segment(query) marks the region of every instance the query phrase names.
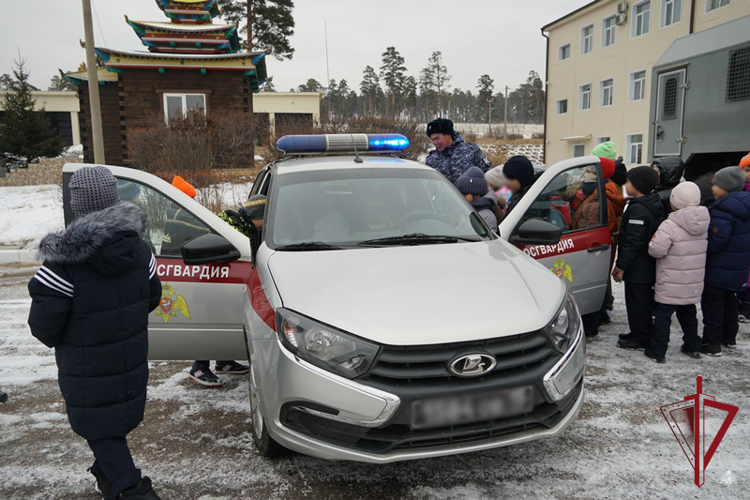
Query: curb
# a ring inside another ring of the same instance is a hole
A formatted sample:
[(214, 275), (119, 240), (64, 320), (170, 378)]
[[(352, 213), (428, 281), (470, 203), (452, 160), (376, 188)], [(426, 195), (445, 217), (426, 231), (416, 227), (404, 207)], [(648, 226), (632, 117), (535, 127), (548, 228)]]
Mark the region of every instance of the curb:
[(7, 264), (37, 264), (41, 262), (36, 259), (36, 252), (31, 250), (13, 249), (11, 250), (0, 250), (0, 265)]

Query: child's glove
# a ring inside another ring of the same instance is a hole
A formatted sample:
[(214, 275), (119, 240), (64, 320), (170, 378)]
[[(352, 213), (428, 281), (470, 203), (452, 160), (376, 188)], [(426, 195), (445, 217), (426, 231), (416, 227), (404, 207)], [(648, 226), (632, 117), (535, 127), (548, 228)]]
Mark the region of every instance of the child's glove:
[(624, 271), (618, 268), (615, 268), (612, 273), (613, 278), (617, 283), (621, 283), (623, 281)]

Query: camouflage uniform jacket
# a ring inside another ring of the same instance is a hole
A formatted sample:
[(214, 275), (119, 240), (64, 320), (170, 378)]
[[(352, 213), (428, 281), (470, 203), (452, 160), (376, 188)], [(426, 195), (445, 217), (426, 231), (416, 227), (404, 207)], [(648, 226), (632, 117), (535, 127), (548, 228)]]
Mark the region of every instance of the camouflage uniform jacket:
[(460, 134), (457, 135), (452, 144), (442, 151), (433, 150), (428, 156), (425, 163), (442, 174), (453, 183), (467, 170), (473, 166), (479, 167), (483, 172), (487, 172), (492, 166), (482, 151), (476, 144), (464, 141)]

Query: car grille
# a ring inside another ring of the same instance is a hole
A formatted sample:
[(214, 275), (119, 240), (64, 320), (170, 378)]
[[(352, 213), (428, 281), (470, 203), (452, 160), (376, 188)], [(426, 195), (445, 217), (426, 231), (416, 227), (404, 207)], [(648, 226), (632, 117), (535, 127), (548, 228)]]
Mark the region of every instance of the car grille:
[(461, 354), (483, 351), (494, 355), (498, 363), (493, 371), (483, 376), (482, 379), (509, 378), (516, 374), (539, 366), (556, 353), (545, 335), (539, 331), (502, 338), (471, 342), (413, 346), (383, 346), (379, 355), (369, 373), (360, 380), (390, 381), (395, 383), (441, 381), (448, 379), (468, 380), (463, 377), (458, 377), (448, 370), (451, 361)]

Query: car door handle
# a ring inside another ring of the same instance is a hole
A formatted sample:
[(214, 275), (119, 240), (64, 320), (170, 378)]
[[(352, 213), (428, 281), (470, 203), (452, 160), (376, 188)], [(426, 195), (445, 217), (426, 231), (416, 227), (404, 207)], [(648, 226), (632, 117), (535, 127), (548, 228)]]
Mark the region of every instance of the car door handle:
[(602, 251), (607, 250), (611, 248), (611, 244), (606, 244), (602, 245), (589, 247), (587, 251), (590, 253), (593, 253)]

